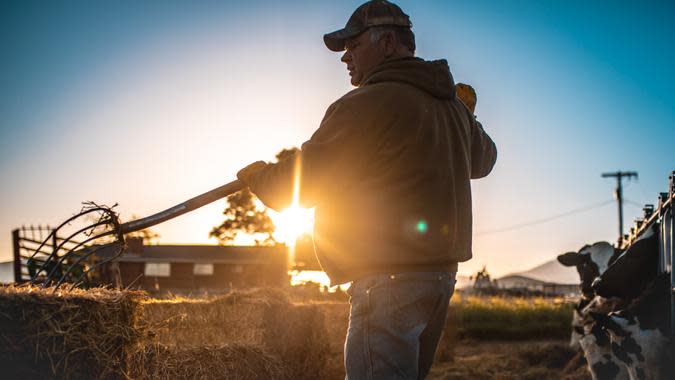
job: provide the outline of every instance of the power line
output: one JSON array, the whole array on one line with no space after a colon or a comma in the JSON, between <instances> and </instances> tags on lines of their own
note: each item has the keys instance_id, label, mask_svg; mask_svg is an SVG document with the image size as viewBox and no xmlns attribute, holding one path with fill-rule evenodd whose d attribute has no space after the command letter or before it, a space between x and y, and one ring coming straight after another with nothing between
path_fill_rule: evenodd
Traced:
<instances>
[{"instance_id":1,"label":"power line","mask_svg":"<svg viewBox=\"0 0 675 380\"><path fill-rule=\"evenodd\" d=\"M559 214L548 217L520 223L505 227L477 232L475 235L477 236L498 233L519 229L539 224L547 223L548 222L575 214L584 212L604 206L614 202L615 200L611 199L602 202L593 204L580 208L575 209Z\"/></svg>"},{"instance_id":2,"label":"power line","mask_svg":"<svg viewBox=\"0 0 675 380\"><path fill-rule=\"evenodd\" d=\"M624 199L624 201L628 204L641 208L642 208L646 205L638 202L627 199Z\"/></svg>"}]
</instances>

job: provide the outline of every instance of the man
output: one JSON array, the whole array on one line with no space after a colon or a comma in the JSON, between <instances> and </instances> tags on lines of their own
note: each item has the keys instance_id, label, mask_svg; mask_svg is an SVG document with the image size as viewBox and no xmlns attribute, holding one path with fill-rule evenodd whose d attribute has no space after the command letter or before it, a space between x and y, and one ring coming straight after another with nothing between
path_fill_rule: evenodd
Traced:
<instances>
[{"instance_id":1,"label":"man","mask_svg":"<svg viewBox=\"0 0 675 380\"><path fill-rule=\"evenodd\" d=\"M448 302L453 292L457 263L471 259L471 202L470 179L487 176L496 161L495 145L465 105L457 99L453 80L445 60L429 62L414 57L415 44L409 17L397 6L386 1L378 0L365 3L354 12L344 28L324 36L325 45L332 51L345 51L341 59L347 66L354 89L329 107L319 128L295 156L275 164L255 162L237 174L265 204L277 210L289 206L295 194L303 206L316 207L314 241L317 258L334 285L352 281L349 291L351 306L349 326L345 348L345 365L348 379L422 379L428 373L446 319Z\"/></svg>"}]
</instances>

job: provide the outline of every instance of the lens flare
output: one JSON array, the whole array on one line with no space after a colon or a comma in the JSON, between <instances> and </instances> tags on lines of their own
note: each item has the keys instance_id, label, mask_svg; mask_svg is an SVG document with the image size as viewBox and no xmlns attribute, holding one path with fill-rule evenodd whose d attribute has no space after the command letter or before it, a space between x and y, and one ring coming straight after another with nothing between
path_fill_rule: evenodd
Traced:
<instances>
[{"instance_id":1,"label":"lens flare","mask_svg":"<svg viewBox=\"0 0 675 380\"><path fill-rule=\"evenodd\" d=\"M419 234L424 234L426 233L428 229L428 225L426 221L425 220L421 220L417 222L416 227L417 232L421 233Z\"/></svg>"}]
</instances>

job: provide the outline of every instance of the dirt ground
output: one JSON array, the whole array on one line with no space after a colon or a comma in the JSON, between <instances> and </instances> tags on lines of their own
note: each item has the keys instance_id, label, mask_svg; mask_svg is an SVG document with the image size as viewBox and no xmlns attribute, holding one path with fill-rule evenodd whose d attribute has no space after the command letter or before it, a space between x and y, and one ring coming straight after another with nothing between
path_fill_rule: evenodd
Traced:
<instances>
[{"instance_id":1,"label":"dirt ground","mask_svg":"<svg viewBox=\"0 0 675 380\"><path fill-rule=\"evenodd\" d=\"M569 349L567 341L521 341L513 342L460 340L455 346L453 358L437 357L427 380L549 380L592 380L586 369L586 365L575 360L575 353ZM344 371L342 367L342 355L333 355L329 361L325 379L335 380L344 379Z\"/></svg>"},{"instance_id":2,"label":"dirt ground","mask_svg":"<svg viewBox=\"0 0 675 380\"><path fill-rule=\"evenodd\" d=\"M567 347L567 341L541 341L507 342L479 341L462 340L458 342L454 351L454 358L448 361L435 363L427 380L445 380L466 379L479 380L483 379L498 380L516 379L521 380L538 379L591 380L590 376L587 372L585 364L579 366L572 363L575 353Z\"/></svg>"},{"instance_id":3,"label":"dirt ground","mask_svg":"<svg viewBox=\"0 0 675 380\"><path fill-rule=\"evenodd\" d=\"M488 380L534 379L539 380L553 379L560 380L591 380L584 364L580 366L569 365L577 354L568 347L569 339L557 340L496 341L490 340L457 339L458 332L452 328L453 324L449 323L446 327L444 335L440 342L434 365L427 379L432 380L453 380L457 379ZM330 354L323 378L327 380L344 380L343 357L342 353L349 311L348 306L344 303L320 303L324 313L327 326L339 326L340 328L329 328L327 337L330 347Z\"/></svg>"}]
</instances>

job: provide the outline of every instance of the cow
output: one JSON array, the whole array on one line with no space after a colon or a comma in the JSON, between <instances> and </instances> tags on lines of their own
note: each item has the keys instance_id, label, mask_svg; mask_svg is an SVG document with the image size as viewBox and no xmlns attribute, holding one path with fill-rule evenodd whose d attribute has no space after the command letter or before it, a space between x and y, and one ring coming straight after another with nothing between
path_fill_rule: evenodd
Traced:
<instances>
[{"instance_id":1,"label":"cow","mask_svg":"<svg viewBox=\"0 0 675 380\"><path fill-rule=\"evenodd\" d=\"M596 279L605 272L618 257L620 252L607 242L597 242L591 245L585 245L577 252L569 252L559 255L557 259L563 266L575 266L579 274L581 286L582 295L573 313L572 326L572 334L570 343L570 347L576 349L580 348L580 340L585 335L584 326L585 313L592 310L599 313L612 311L615 306L615 302L609 302L599 299L595 300L596 296L592 287Z\"/></svg>"},{"instance_id":2,"label":"cow","mask_svg":"<svg viewBox=\"0 0 675 380\"><path fill-rule=\"evenodd\" d=\"M626 306L610 313L590 313L595 325L609 334L613 354L618 358L627 369L631 379L653 379L670 378L663 375L665 363L673 361L667 359L667 355L672 355L670 316L670 273L658 274L659 244L659 224L653 224L622 254L616 259L612 266L597 278L592 286L596 294L601 297L609 297L621 299Z\"/></svg>"},{"instance_id":3,"label":"cow","mask_svg":"<svg viewBox=\"0 0 675 380\"><path fill-rule=\"evenodd\" d=\"M585 358L593 380L601 380L608 379L623 380L629 378L627 370L617 358L612 353L609 334L601 328L592 317L592 313L602 314L604 315L616 309L620 303L620 299L599 297L595 294L592 286L596 281L612 264L619 257L620 251L607 242L597 242L590 245L585 245L577 252L568 252L557 257L558 261L564 266L575 266L579 274L582 295L573 312L570 347L581 351L578 356Z\"/></svg>"},{"instance_id":4,"label":"cow","mask_svg":"<svg viewBox=\"0 0 675 380\"><path fill-rule=\"evenodd\" d=\"M596 278L603 274L618 257L621 252L608 243L604 242L597 242L591 245L585 245L577 252L569 252L559 255L557 259L563 266L575 266L580 276L582 293L587 299L591 299L595 295L592 286Z\"/></svg>"},{"instance_id":5,"label":"cow","mask_svg":"<svg viewBox=\"0 0 675 380\"><path fill-rule=\"evenodd\" d=\"M670 321L668 304L670 295L669 274L657 275L659 252L659 224L653 224L629 247L623 252L614 249L610 251L607 244L597 243L591 246L586 246L576 254L568 253L557 258L564 265L576 265L581 279L582 297L574 313L572 344L576 340L583 351L593 379L649 379L654 380L669 378L663 376L664 358L669 351L672 356L670 337Z\"/></svg>"}]
</instances>

